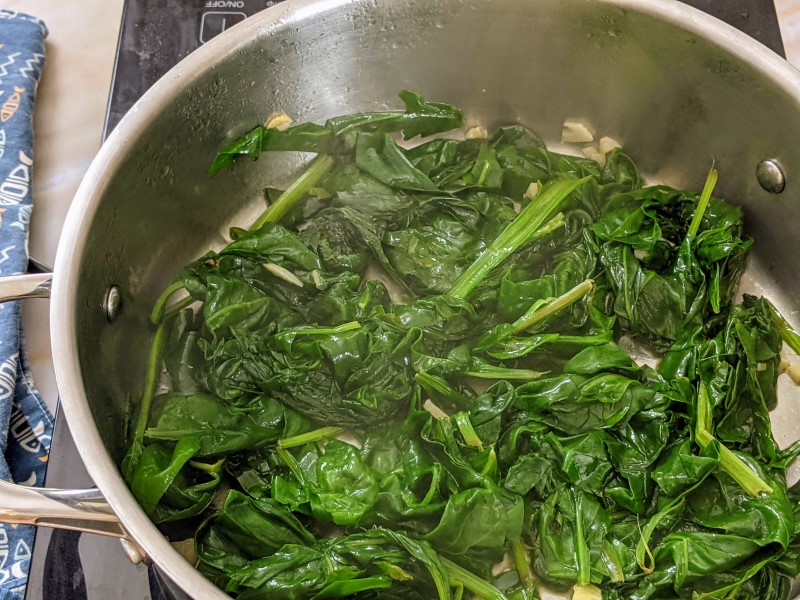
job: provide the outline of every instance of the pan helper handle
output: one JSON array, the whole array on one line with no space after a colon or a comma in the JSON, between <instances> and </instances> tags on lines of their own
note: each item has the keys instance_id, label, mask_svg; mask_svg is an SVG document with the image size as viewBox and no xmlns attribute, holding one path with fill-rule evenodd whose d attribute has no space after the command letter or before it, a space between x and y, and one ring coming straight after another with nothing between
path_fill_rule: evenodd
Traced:
<instances>
[{"instance_id":1,"label":"pan helper handle","mask_svg":"<svg viewBox=\"0 0 800 600\"><path fill-rule=\"evenodd\" d=\"M5 302L33 298L50 298L52 275L49 273L31 273L29 274L8 276L0 278L0 302Z\"/></svg>"},{"instance_id":2,"label":"pan helper handle","mask_svg":"<svg viewBox=\"0 0 800 600\"><path fill-rule=\"evenodd\" d=\"M120 538L124 542L123 546L132 562L136 564L144 560L144 552L129 535L99 490L95 488L80 490L70 490L43 488L34 488L0 481L0 522L11 524L20 524L64 529Z\"/></svg>"}]
</instances>

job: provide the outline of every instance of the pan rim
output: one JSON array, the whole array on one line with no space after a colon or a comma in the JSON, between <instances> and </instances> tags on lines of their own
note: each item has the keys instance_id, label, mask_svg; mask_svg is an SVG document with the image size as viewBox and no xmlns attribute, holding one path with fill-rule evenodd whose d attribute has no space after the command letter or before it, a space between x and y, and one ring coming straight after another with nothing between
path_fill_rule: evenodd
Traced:
<instances>
[{"instance_id":1,"label":"pan rim","mask_svg":"<svg viewBox=\"0 0 800 600\"><path fill-rule=\"evenodd\" d=\"M85 303L77 297L77 283L81 274L81 263L91 225L115 173L123 163L125 152L124 140L137 139L159 113L164 102L176 98L205 72L254 40L343 6L363 3L367 0L286 0L236 25L192 53L175 66L146 93L123 118L108 138L92 162L72 202L63 227L55 262L50 313L52 354L61 404L87 470L117 515L124 515L123 524L163 573L192 597L224 599L229 597L180 556L142 510L128 489L115 463L105 448L88 403L78 352L76 323L78 312ZM669 0L589 0L593 4L604 5L643 14L686 31L723 49L730 55L760 72L775 86L794 98L800 98L800 73L771 50L729 25L692 7Z\"/></svg>"}]
</instances>

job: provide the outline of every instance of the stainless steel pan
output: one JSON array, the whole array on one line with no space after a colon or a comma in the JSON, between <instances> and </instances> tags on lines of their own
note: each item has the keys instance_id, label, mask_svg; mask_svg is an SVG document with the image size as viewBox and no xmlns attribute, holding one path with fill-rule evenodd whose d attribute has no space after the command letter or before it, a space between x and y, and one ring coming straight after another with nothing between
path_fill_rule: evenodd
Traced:
<instances>
[{"instance_id":1,"label":"stainless steel pan","mask_svg":"<svg viewBox=\"0 0 800 600\"><path fill-rule=\"evenodd\" d=\"M767 49L719 21L676 2L663 0L291 0L241 23L185 59L140 100L106 142L85 177L66 221L53 278L51 309L53 355L63 408L83 459L109 506L84 495L29 492L44 501L46 513L21 515L9 501L5 519L68 527L74 516L99 518L105 525L76 524L127 538L133 554L145 554L192 598L226 598L175 551L138 506L118 472L128 400L139 394L151 329L147 317L152 302L179 268L211 247L221 246L230 224L246 224L262 206L260 188L300 166L269 156L208 179L206 169L223 141L250 128L275 109L285 110L298 121L317 120L349 111L383 109L403 86L464 108L469 124L495 125L517 121L537 129L548 141L556 141L565 118L586 119L598 133L618 138L646 172L665 183L700 188L713 156L721 174L718 193L744 206L755 245L746 285L771 296L794 321L800 284L800 74ZM782 445L800 436L800 405L786 386L775 420L776 434ZM778 161L762 172L762 183L776 191L784 174L786 188L780 195L763 190L755 171L764 158ZM21 278L12 296L33 291L43 280Z\"/></svg>"}]
</instances>

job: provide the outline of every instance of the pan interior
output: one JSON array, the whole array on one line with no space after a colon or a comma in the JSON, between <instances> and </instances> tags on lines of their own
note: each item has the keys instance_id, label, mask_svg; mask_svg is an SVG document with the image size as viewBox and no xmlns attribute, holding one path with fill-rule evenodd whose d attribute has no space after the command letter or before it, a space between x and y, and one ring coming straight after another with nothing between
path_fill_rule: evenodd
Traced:
<instances>
[{"instance_id":1,"label":"pan interior","mask_svg":"<svg viewBox=\"0 0 800 600\"><path fill-rule=\"evenodd\" d=\"M469 127L523 123L555 143L566 119L582 119L598 133L618 139L651 179L678 187L701 188L712 158L721 174L716 194L744 207L755 245L743 288L769 296L792 322L798 322L800 192L800 85L796 78L779 83L758 66L769 66L760 53L744 61L749 46L732 52L718 44L737 38L722 27L711 40L619 3L548 0L444 0L435 3L400 0L392 2L327 2L309 18L301 8L266 28L246 22L235 30L250 28L248 40L201 72L193 71L168 93L148 95L144 103L161 103L156 117L131 129L139 105L110 140L122 162L93 193L101 198L85 223L74 259L79 263L76 321L78 354L89 405L104 443L115 462L122 458L127 413L141 390L146 354L152 332L148 317L151 304L181 267L210 249L224 246L230 225L248 225L264 206L262 187L287 184L308 157L265 156L209 178L205 173L219 147L281 109L298 121L322 121L337 114L397 107L396 94L402 87L419 91L428 99L452 103L464 109ZM782 446L800 437L800 401L796 387L782 376L779 406L773 417L776 437ZM787 173L787 189L778 196L763 191L755 176L756 165L764 158L778 158ZM110 324L101 309L105 291L113 283L122 289L124 306L120 319ZM695 27L690 17L683 26Z\"/></svg>"}]
</instances>

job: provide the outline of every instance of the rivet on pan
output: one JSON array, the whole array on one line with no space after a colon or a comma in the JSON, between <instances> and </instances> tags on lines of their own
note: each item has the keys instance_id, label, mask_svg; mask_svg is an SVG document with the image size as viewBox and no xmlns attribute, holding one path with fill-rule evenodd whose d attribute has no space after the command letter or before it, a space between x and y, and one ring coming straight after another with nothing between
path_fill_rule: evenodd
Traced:
<instances>
[{"instance_id":1,"label":"rivet on pan","mask_svg":"<svg viewBox=\"0 0 800 600\"><path fill-rule=\"evenodd\" d=\"M114 322L118 317L122 307L122 296L119 287L115 285L110 285L107 291L103 305L107 317L110 322Z\"/></svg>"},{"instance_id":2,"label":"rivet on pan","mask_svg":"<svg viewBox=\"0 0 800 600\"><path fill-rule=\"evenodd\" d=\"M145 552L137 543L132 540L122 538L120 542L125 552L132 564L137 565L143 562L150 565L150 562Z\"/></svg>"},{"instance_id":3,"label":"rivet on pan","mask_svg":"<svg viewBox=\"0 0 800 600\"><path fill-rule=\"evenodd\" d=\"M764 159L758 163L756 170L757 179L762 188L766 191L773 194L779 194L784 191L786 184L786 177L783 168L776 159Z\"/></svg>"}]
</instances>

